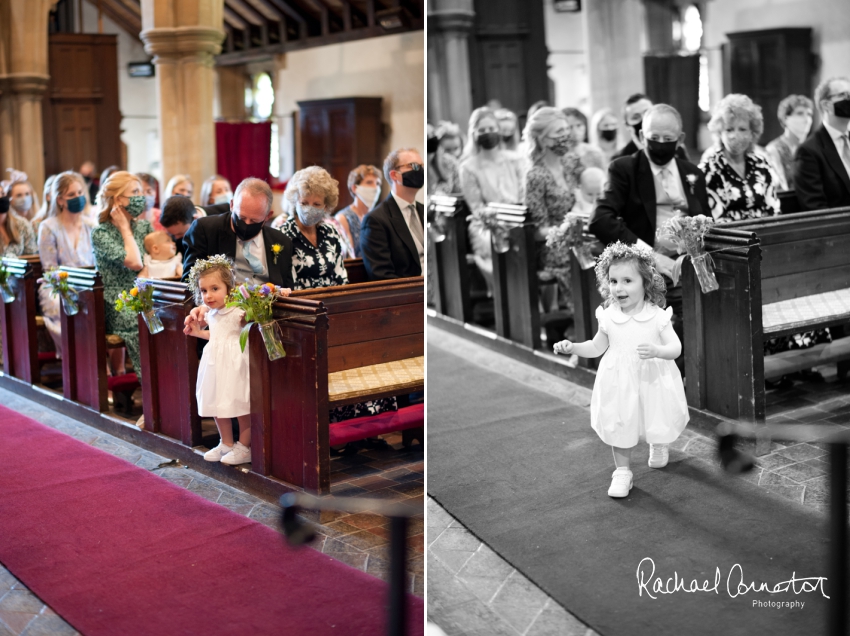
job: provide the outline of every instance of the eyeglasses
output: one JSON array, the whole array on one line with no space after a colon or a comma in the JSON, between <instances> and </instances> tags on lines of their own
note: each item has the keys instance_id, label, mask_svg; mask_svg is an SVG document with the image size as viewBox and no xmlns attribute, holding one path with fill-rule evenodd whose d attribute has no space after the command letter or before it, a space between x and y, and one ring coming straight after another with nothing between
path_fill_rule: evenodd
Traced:
<instances>
[{"instance_id":1,"label":"eyeglasses","mask_svg":"<svg viewBox=\"0 0 850 636\"><path fill-rule=\"evenodd\" d=\"M850 92L844 92L837 94L828 96L828 98L826 98L831 100L835 98L839 98L839 101L846 100L850 99Z\"/></svg>"},{"instance_id":2,"label":"eyeglasses","mask_svg":"<svg viewBox=\"0 0 850 636\"><path fill-rule=\"evenodd\" d=\"M417 163L409 163L405 164L401 164L397 166L393 169L400 172L402 168L409 167L413 171L419 171L424 169L424 165Z\"/></svg>"}]
</instances>

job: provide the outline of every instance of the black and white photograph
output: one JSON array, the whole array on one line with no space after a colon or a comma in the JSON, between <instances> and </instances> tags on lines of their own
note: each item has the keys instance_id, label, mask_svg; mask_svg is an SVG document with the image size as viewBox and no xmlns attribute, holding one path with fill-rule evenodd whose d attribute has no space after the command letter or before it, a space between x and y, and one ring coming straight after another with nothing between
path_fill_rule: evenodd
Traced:
<instances>
[{"instance_id":1,"label":"black and white photograph","mask_svg":"<svg viewBox=\"0 0 850 636\"><path fill-rule=\"evenodd\" d=\"M426 602L429 636L671 636L848 634L848 455L850 440L850 195L850 5L842 0L429 0L427 32L427 391Z\"/></svg>"}]
</instances>

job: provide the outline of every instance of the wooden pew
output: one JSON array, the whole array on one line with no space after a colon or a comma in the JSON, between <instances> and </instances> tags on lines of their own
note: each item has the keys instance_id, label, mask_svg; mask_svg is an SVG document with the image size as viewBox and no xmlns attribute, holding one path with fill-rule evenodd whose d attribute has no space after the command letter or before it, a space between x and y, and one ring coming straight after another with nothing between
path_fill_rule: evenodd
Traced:
<instances>
[{"instance_id":1,"label":"wooden pew","mask_svg":"<svg viewBox=\"0 0 850 636\"><path fill-rule=\"evenodd\" d=\"M0 302L0 324L2 328L3 362L4 373L28 384L36 384L40 382L40 370L37 337L36 311L37 307L37 278L41 275L38 255L21 258L3 258L2 261L10 275L16 278L14 282L16 297L12 303Z\"/></svg>"},{"instance_id":2,"label":"wooden pew","mask_svg":"<svg viewBox=\"0 0 850 636\"><path fill-rule=\"evenodd\" d=\"M418 277L301 291L276 305L275 312L287 357L269 362L259 333L254 329L250 334L252 391L252 469L260 474L273 476L305 489L323 494L329 492L329 408L418 391L424 389L424 278ZM384 422L385 432L422 424L422 404ZM380 433L372 428L369 435Z\"/></svg>"},{"instance_id":3,"label":"wooden pew","mask_svg":"<svg viewBox=\"0 0 850 636\"><path fill-rule=\"evenodd\" d=\"M683 268L683 308L685 324L686 392L690 406L710 410L726 417L761 422L765 420L765 397L764 380L821 364L839 361L839 375L845 374L850 353L850 338L842 338L830 344L763 357L763 342L768 339L816 329L850 323L850 265L846 245L850 235L850 209L844 208L753 219L715 226L705 237L706 249L712 253L720 290L702 295L692 267L687 262Z\"/></svg>"},{"instance_id":4,"label":"wooden pew","mask_svg":"<svg viewBox=\"0 0 850 636\"><path fill-rule=\"evenodd\" d=\"M467 256L469 249L467 237L467 217L469 212L464 200L459 197L440 195L430 195L428 199L428 209L429 245L428 256L433 278L429 279L429 289L433 286L434 290L432 295L435 311L463 322L472 322L472 311L470 274Z\"/></svg>"},{"instance_id":5,"label":"wooden pew","mask_svg":"<svg viewBox=\"0 0 850 636\"><path fill-rule=\"evenodd\" d=\"M362 258L358 258L354 259L344 259L344 265L348 275L349 284L364 282L368 282L368 277Z\"/></svg>"}]
</instances>

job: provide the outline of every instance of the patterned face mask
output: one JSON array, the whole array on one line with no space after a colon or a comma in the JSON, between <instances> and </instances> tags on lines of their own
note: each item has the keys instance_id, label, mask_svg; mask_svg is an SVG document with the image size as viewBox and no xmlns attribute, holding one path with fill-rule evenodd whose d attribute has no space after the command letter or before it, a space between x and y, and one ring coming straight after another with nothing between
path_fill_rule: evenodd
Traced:
<instances>
[{"instance_id":1,"label":"patterned face mask","mask_svg":"<svg viewBox=\"0 0 850 636\"><path fill-rule=\"evenodd\" d=\"M129 203L125 206L124 206L129 215L134 218L138 217L146 211L146 200L143 195L129 197Z\"/></svg>"},{"instance_id":2,"label":"patterned face mask","mask_svg":"<svg viewBox=\"0 0 850 636\"><path fill-rule=\"evenodd\" d=\"M325 216L325 211L324 207L316 207L303 205L299 202L296 206L296 210L301 223L309 227L314 226L321 222Z\"/></svg>"}]
</instances>

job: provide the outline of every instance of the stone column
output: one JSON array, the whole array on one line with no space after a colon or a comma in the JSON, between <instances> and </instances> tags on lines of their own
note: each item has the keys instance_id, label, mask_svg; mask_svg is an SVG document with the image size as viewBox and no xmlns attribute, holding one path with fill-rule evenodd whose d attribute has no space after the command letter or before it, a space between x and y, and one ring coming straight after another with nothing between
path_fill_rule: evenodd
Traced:
<instances>
[{"instance_id":1,"label":"stone column","mask_svg":"<svg viewBox=\"0 0 850 636\"><path fill-rule=\"evenodd\" d=\"M468 46L469 35L472 30L475 15L472 0L431 0L428 4L428 120L434 124L439 120L447 120L457 123L464 129L467 123L473 107Z\"/></svg>"},{"instance_id":2,"label":"stone column","mask_svg":"<svg viewBox=\"0 0 850 636\"><path fill-rule=\"evenodd\" d=\"M0 173L0 180L6 177L6 169L12 167L26 172L34 188L40 193L44 182L44 153L42 111L42 98L49 82L48 67L48 18L50 9L58 0L0 0L0 70Z\"/></svg>"},{"instance_id":3,"label":"stone column","mask_svg":"<svg viewBox=\"0 0 850 636\"><path fill-rule=\"evenodd\" d=\"M643 45L645 37L645 10L641 0L585 0L582 8L588 64L588 75L590 82L590 113L607 106L619 113L626 98L635 92L644 92Z\"/></svg>"},{"instance_id":4,"label":"stone column","mask_svg":"<svg viewBox=\"0 0 850 636\"><path fill-rule=\"evenodd\" d=\"M215 74L213 57L220 52L224 34L222 28L223 0L188 0L178 3L167 0L142 0L143 31L140 35L145 44L145 50L154 57L162 154L163 185L175 174L189 174L194 181L196 204L199 197L201 183L216 172L216 151L213 112Z\"/></svg>"}]
</instances>

